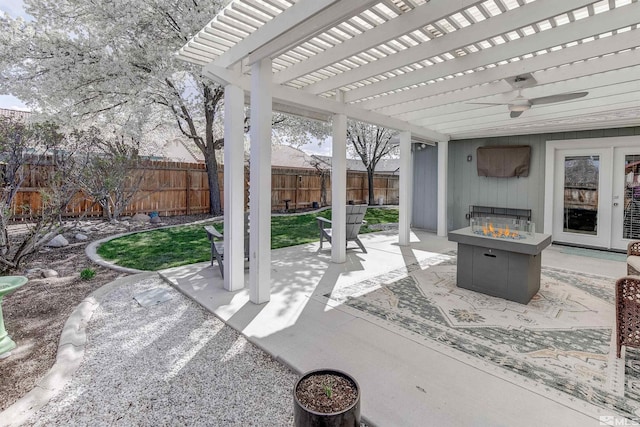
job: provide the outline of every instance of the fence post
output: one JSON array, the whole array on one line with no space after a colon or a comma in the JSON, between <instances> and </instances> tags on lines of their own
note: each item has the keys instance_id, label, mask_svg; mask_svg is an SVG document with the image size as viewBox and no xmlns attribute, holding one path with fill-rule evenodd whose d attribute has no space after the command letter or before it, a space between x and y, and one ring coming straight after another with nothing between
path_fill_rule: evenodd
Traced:
<instances>
[{"instance_id":1,"label":"fence post","mask_svg":"<svg viewBox=\"0 0 640 427\"><path fill-rule=\"evenodd\" d=\"M185 171L186 175L186 215L190 215L190 193L191 179L188 167Z\"/></svg>"}]
</instances>

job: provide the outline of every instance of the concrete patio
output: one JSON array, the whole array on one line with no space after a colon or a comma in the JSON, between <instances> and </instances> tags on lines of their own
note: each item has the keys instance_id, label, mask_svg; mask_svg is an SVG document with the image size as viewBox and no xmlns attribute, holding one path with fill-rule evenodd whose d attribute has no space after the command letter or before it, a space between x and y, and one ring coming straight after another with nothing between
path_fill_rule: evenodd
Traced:
<instances>
[{"instance_id":1,"label":"concrete patio","mask_svg":"<svg viewBox=\"0 0 640 427\"><path fill-rule=\"evenodd\" d=\"M397 232L374 233L362 236L368 255L356 250L348 250L345 264L332 264L330 249L318 250L318 244L311 244L272 251L271 277L272 285L270 302L259 305L250 303L248 289L232 292L225 291L218 267L203 263L162 271L161 275L181 291L195 300L277 359L299 372L321 367L332 367L351 372L363 388L362 414L370 424L382 426L391 425L471 425L478 426L521 425L530 426L551 425L576 426L599 425L599 417L616 415L586 403L569 407L551 399L542 393L529 390L427 347L409 334L401 334L381 326L350 310L327 301L323 296L340 288L455 249L455 244L433 234L418 230L412 230L410 247L399 247ZM543 252L542 265L617 278L625 274L624 262L568 254L564 247L552 246Z\"/></svg>"}]
</instances>

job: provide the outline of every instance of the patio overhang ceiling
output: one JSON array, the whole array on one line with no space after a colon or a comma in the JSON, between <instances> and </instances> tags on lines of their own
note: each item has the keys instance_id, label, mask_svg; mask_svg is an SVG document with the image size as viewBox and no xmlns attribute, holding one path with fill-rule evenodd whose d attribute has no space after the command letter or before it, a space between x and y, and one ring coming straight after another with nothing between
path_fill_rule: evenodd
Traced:
<instances>
[{"instance_id":1,"label":"patio overhang ceiling","mask_svg":"<svg viewBox=\"0 0 640 427\"><path fill-rule=\"evenodd\" d=\"M221 83L233 83L248 91L250 87L250 65L265 58L272 58L274 107L290 112L296 111L317 119L340 112L352 118L400 130L411 131L414 139L429 141L491 136L631 126L640 125L640 3L636 0L486 0L233 0L177 53L181 59L204 67L204 74ZM554 96L578 92L574 99ZM343 102L335 100L339 91Z\"/></svg>"}]
</instances>

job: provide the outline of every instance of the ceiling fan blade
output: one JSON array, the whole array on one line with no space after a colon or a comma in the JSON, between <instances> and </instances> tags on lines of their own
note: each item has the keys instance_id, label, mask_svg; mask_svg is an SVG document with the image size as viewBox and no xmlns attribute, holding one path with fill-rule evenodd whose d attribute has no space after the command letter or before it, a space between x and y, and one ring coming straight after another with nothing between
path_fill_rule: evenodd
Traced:
<instances>
[{"instance_id":1,"label":"ceiling fan blade","mask_svg":"<svg viewBox=\"0 0 640 427\"><path fill-rule=\"evenodd\" d=\"M554 103L566 101L581 98L587 95L589 92L577 92L573 93L570 93L554 95L536 98L529 99L530 105L536 105Z\"/></svg>"},{"instance_id":2,"label":"ceiling fan blade","mask_svg":"<svg viewBox=\"0 0 640 427\"><path fill-rule=\"evenodd\" d=\"M473 102L465 102L465 104L485 105L508 105L508 103L491 103Z\"/></svg>"},{"instance_id":3,"label":"ceiling fan blade","mask_svg":"<svg viewBox=\"0 0 640 427\"><path fill-rule=\"evenodd\" d=\"M525 111L511 111L510 113L510 117L512 118L516 118L520 116Z\"/></svg>"}]
</instances>

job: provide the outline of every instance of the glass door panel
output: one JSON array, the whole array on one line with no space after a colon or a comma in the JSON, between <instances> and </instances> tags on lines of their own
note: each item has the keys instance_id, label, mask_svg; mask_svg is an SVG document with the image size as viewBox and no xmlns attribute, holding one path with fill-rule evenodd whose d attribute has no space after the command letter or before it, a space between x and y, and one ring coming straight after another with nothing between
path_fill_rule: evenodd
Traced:
<instances>
[{"instance_id":1,"label":"glass door panel","mask_svg":"<svg viewBox=\"0 0 640 427\"><path fill-rule=\"evenodd\" d=\"M577 149L557 150L555 160L554 205L558 207L554 210L553 229L553 240L560 243L573 244L588 247L609 247L611 236L611 191L612 151L599 148Z\"/></svg>"},{"instance_id":2,"label":"glass door panel","mask_svg":"<svg viewBox=\"0 0 640 427\"><path fill-rule=\"evenodd\" d=\"M597 235L598 227L598 201L600 170L600 155L588 155L584 156L564 156L564 179L563 232L590 235Z\"/></svg>"}]
</instances>

